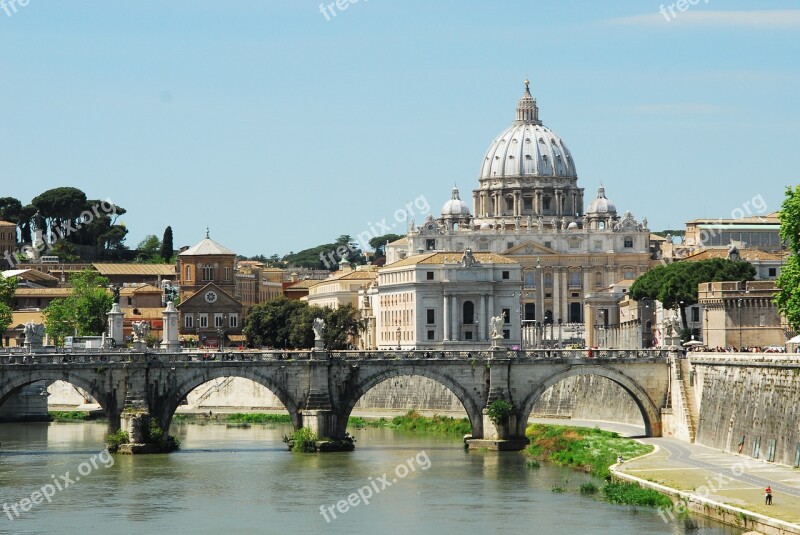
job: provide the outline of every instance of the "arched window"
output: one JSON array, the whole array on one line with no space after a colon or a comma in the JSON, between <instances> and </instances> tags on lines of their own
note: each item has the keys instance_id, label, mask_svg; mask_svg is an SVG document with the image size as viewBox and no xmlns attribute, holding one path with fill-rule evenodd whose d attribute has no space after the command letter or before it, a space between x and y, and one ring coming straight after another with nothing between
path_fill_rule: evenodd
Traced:
<instances>
[{"instance_id":1,"label":"arched window","mask_svg":"<svg viewBox=\"0 0 800 535\"><path fill-rule=\"evenodd\" d=\"M190 281L192 280L192 276L191 267L190 265L187 265L185 271L185 280Z\"/></svg>"},{"instance_id":2,"label":"arched window","mask_svg":"<svg viewBox=\"0 0 800 535\"><path fill-rule=\"evenodd\" d=\"M525 275L525 287L530 288L534 288L535 286L535 276L534 272L530 271L528 271Z\"/></svg>"},{"instance_id":3,"label":"arched window","mask_svg":"<svg viewBox=\"0 0 800 535\"><path fill-rule=\"evenodd\" d=\"M602 272L596 272L595 275L595 288L601 288L603 284L603 281Z\"/></svg>"},{"instance_id":4,"label":"arched window","mask_svg":"<svg viewBox=\"0 0 800 535\"><path fill-rule=\"evenodd\" d=\"M633 238L631 237L625 237L624 240L624 248L633 248Z\"/></svg>"},{"instance_id":5,"label":"arched window","mask_svg":"<svg viewBox=\"0 0 800 535\"><path fill-rule=\"evenodd\" d=\"M552 311L548 310L544 312L544 323L547 324L552 324L553 322L553 315Z\"/></svg>"},{"instance_id":6,"label":"arched window","mask_svg":"<svg viewBox=\"0 0 800 535\"><path fill-rule=\"evenodd\" d=\"M549 273L545 273L544 280L544 284L546 288L552 288L553 283L552 282L552 273L547 272Z\"/></svg>"},{"instance_id":7,"label":"arched window","mask_svg":"<svg viewBox=\"0 0 800 535\"><path fill-rule=\"evenodd\" d=\"M470 301L465 301L462 306L463 318L463 324L474 324L474 304Z\"/></svg>"},{"instance_id":8,"label":"arched window","mask_svg":"<svg viewBox=\"0 0 800 535\"><path fill-rule=\"evenodd\" d=\"M202 280L207 281L213 280L213 267L210 265L204 265L202 268Z\"/></svg>"}]
</instances>

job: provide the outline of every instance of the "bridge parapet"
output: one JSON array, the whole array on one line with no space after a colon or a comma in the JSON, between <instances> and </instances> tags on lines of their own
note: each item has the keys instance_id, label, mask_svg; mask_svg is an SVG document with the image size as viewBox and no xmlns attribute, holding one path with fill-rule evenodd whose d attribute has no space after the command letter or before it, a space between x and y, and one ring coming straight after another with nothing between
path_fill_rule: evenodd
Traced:
<instances>
[{"instance_id":1,"label":"bridge parapet","mask_svg":"<svg viewBox=\"0 0 800 535\"><path fill-rule=\"evenodd\" d=\"M110 363L135 363L158 362L167 364L193 362L219 362L224 361L243 362L323 360L339 361L344 360L445 360L488 361L497 359L530 360L581 360L594 361L632 359L667 359L669 350L650 350L644 349L622 350L582 350L568 349L508 350L492 351L486 350L460 351L406 350L364 351L227 351L220 352L186 351L177 353L153 352L136 352L124 349L52 353L34 353L12 352L0 353L0 365L76 364L91 363L101 364Z\"/></svg>"}]
</instances>

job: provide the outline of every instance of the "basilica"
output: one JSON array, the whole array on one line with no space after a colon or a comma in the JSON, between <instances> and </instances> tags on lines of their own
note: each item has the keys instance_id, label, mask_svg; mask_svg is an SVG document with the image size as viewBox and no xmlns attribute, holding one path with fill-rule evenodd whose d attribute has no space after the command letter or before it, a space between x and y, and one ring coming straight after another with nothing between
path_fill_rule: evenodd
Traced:
<instances>
[{"instance_id":1,"label":"basilica","mask_svg":"<svg viewBox=\"0 0 800 535\"><path fill-rule=\"evenodd\" d=\"M438 218L431 215L420 225L410 224L407 236L387 245L386 273L403 271L402 267L435 262L443 264L432 280L426 270L394 278L404 281L402 291L408 300L433 282L452 283L439 299L433 299L403 325L403 314L382 315L375 309L376 346L387 347L398 340L392 333L398 329L403 345L458 346L475 340L488 339L484 328L472 329L476 310L487 308L481 318L504 316L510 323L505 338L510 345L524 342L524 325L537 325L554 339L554 329L570 329L591 337L592 330L583 326L611 325L620 323L618 300L633 280L649 268L653 254L646 219L636 220L630 211L620 215L601 184L585 208L584 188L579 186L575 160L563 140L540 121L539 109L526 80L513 123L493 139L480 163L477 188L473 190L471 209L454 187ZM466 250L487 261L487 269L498 274L466 276L457 272L476 268L459 260ZM388 304L397 302L390 284L377 289L381 299ZM480 284L471 289L469 280L500 281L504 284ZM516 291L510 289L504 276L516 277ZM509 307L509 292L514 293L514 307ZM519 270L509 269L508 262L519 265ZM436 326L438 318L448 324ZM430 318L434 323L421 325ZM505 294L493 296L496 290Z\"/></svg>"}]
</instances>

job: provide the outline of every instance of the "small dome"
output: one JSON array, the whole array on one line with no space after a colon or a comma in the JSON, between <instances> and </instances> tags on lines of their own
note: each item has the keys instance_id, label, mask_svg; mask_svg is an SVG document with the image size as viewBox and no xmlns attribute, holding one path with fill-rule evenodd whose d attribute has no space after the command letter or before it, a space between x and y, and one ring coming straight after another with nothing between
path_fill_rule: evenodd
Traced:
<instances>
[{"instance_id":1,"label":"small dome","mask_svg":"<svg viewBox=\"0 0 800 535\"><path fill-rule=\"evenodd\" d=\"M451 199L444 204L441 211L441 215L444 217L466 217L470 216L470 211L466 203L460 199L458 187L454 187L452 191Z\"/></svg>"},{"instance_id":2,"label":"small dome","mask_svg":"<svg viewBox=\"0 0 800 535\"><path fill-rule=\"evenodd\" d=\"M588 207L587 214L615 214L617 213L615 205L611 200L606 197L604 187L601 185L598 190L598 194L596 198L592 200Z\"/></svg>"},{"instance_id":3,"label":"small dome","mask_svg":"<svg viewBox=\"0 0 800 535\"><path fill-rule=\"evenodd\" d=\"M578 224L574 221L570 223L569 224L567 228L569 230L577 230L578 228Z\"/></svg>"},{"instance_id":4,"label":"small dome","mask_svg":"<svg viewBox=\"0 0 800 535\"><path fill-rule=\"evenodd\" d=\"M488 230L492 228L492 226L487 222L485 222L480 225L480 229L483 230Z\"/></svg>"}]
</instances>

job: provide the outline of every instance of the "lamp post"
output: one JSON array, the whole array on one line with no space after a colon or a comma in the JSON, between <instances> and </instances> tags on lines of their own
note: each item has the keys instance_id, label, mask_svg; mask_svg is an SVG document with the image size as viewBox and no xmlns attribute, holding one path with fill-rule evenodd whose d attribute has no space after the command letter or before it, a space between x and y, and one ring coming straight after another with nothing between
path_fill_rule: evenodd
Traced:
<instances>
[{"instance_id":1,"label":"lamp post","mask_svg":"<svg viewBox=\"0 0 800 535\"><path fill-rule=\"evenodd\" d=\"M561 349L563 348L562 337L562 320L560 317L558 320L558 348Z\"/></svg>"},{"instance_id":2,"label":"lamp post","mask_svg":"<svg viewBox=\"0 0 800 535\"><path fill-rule=\"evenodd\" d=\"M224 325L226 317L226 314L223 314L222 319L221 325L217 328L218 340L218 352L223 352L224 338L225 334Z\"/></svg>"}]
</instances>

